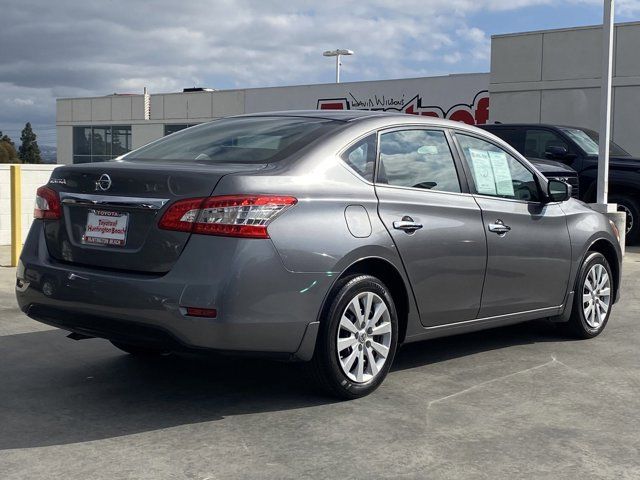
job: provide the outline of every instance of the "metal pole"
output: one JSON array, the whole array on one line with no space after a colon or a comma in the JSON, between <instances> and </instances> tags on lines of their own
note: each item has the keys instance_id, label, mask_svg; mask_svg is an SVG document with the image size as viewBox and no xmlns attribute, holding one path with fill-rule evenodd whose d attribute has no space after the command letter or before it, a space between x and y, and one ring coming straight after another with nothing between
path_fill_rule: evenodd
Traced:
<instances>
[{"instance_id":1,"label":"metal pole","mask_svg":"<svg viewBox=\"0 0 640 480\"><path fill-rule=\"evenodd\" d=\"M603 48L601 93L599 145L598 170L597 191L597 203L605 206L608 202L609 153L611 118L612 76L613 59L614 15L614 0L604 0L603 37Z\"/></svg>"},{"instance_id":2,"label":"metal pole","mask_svg":"<svg viewBox=\"0 0 640 480\"><path fill-rule=\"evenodd\" d=\"M15 267L18 263L22 247L22 236L21 219L22 215L21 208L22 199L21 190L21 165L10 165L10 177L11 187L10 191L11 199L11 251L10 266Z\"/></svg>"},{"instance_id":3,"label":"metal pole","mask_svg":"<svg viewBox=\"0 0 640 480\"><path fill-rule=\"evenodd\" d=\"M340 54L337 54L336 57L336 83L340 83Z\"/></svg>"}]
</instances>

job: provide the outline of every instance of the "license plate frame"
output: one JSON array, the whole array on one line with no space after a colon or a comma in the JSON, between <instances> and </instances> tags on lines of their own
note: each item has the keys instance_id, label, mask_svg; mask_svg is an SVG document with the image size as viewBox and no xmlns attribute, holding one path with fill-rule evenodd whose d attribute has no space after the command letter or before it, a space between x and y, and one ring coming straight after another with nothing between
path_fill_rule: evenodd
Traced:
<instances>
[{"instance_id":1,"label":"license plate frame","mask_svg":"<svg viewBox=\"0 0 640 480\"><path fill-rule=\"evenodd\" d=\"M85 225L85 231L81 239L83 244L95 246L120 247L125 247L129 225L129 213L108 210L94 209L90 209L87 213L87 217Z\"/></svg>"}]
</instances>

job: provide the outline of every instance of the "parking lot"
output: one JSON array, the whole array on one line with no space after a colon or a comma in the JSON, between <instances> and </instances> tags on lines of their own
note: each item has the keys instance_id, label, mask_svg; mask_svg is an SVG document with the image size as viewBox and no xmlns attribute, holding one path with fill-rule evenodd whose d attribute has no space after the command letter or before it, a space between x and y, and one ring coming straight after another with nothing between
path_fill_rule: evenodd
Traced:
<instances>
[{"instance_id":1,"label":"parking lot","mask_svg":"<svg viewBox=\"0 0 640 480\"><path fill-rule=\"evenodd\" d=\"M400 350L388 379L373 395L356 401L336 402L313 393L300 366L245 359L181 356L142 360L127 356L103 340L70 341L64 332L36 323L21 314L14 303L13 269L0 267L0 477L4 479L106 479L367 478L546 478L551 479L640 478L640 330L638 326L640 279L640 248L629 249L624 262L623 299L616 307L603 335L592 341L567 341L544 321L411 345Z\"/></svg>"}]
</instances>

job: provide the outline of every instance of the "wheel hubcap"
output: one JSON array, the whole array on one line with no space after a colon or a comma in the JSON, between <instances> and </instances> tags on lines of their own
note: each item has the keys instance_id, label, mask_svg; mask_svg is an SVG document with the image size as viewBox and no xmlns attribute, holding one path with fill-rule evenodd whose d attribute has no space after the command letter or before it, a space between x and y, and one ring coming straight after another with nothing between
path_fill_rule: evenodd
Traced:
<instances>
[{"instance_id":1,"label":"wheel hubcap","mask_svg":"<svg viewBox=\"0 0 640 480\"><path fill-rule=\"evenodd\" d=\"M585 279L583 289L583 309L584 317L589 327L593 329L597 329L601 327L606 318L610 304L610 281L609 276L604 266L600 264L595 264L590 269Z\"/></svg>"},{"instance_id":2,"label":"wheel hubcap","mask_svg":"<svg viewBox=\"0 0 640 480\"><path fill-rule=\"evenodd\" d=\"M364 383L374 378L382 369L388 357L391 344L392 334L391 318L386 304L381 297L372 292L362 292L353 297L345 309L341 317L336 339L338 356L341 367L346 376L352 381L358 383Z\"/></svg>"}]
</instances>

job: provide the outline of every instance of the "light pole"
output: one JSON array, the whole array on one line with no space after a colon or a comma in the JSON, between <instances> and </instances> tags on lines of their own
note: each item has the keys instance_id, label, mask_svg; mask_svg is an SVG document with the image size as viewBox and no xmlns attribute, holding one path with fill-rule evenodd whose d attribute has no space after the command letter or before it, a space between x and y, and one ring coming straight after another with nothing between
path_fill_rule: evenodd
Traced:
<instances>
[{"instance_id":1,"label":"light pole","mask_svg":"<svg viewBox=\"0 0 640 480\"><path fill-rule=\"evenodd\" d=\"M611 126L611 101L612 79L612 69L614 41L614 0L604 0L603 31L602 29L603 41L602 72L601 85L600 125L599 138L599 154L597 186L597 203L604 206L608 204L609 149Z\"/></svg>"},{"instance_id":2,"label":"light pole","mask_svg":"<svg viewBox=\"0 0 640 480\"><path fill-rule=\"evenodd\" d=\"M602 35L603 39L601 91L599 144L597 190L596 204L591 205L594 209L607 215L611 221L615 223L620 235L621 248L623 255L625 250L626 224L626 213L617 211L617 205L608 203L609 155L611 132L611 108L613 65L614 45L614 33L615 25L614 20L615 0L604 0L604 9Z\"/></svg>"},{"instance_id":3,"label":"light pole","mask_svg":"<svg viewBox=\"0 0 640 480\"><path fill-rule=\"evenodd\" d=\"M340 57L343 55L347 56L355 54L352 50L344 49L337 49L335 50L330 50L323 52L323 56L328 57L336 57L336 83L340 83L340 65L341 67Z\"/></svg>"}]
</instances>

